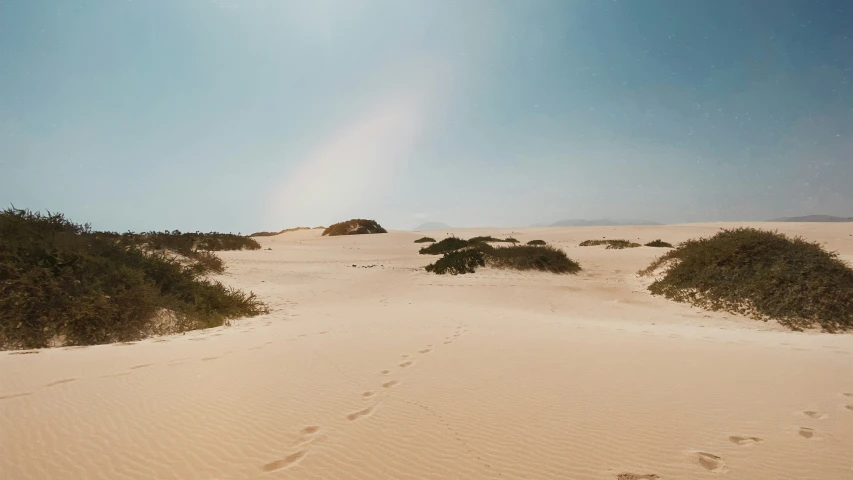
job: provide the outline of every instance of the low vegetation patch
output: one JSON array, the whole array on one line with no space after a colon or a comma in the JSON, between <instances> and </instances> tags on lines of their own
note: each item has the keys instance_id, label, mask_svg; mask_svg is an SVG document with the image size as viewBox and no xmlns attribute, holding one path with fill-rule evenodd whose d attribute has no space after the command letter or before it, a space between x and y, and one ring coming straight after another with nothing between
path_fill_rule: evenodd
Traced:
<instances>
[{"instance_id":1,"label":"low vegetation patch","mask_svg":"<svg viewBox=\"0 0 853 480\"><path fill-rule=\"evenodd\" d=\"M137 233L129 232L122 234L114 232L89 232L92 236L111 241L127 248L136 247L150 253L154 252L165 253L170 252L181 256L175 259L191 267L199 274L204 274L209 272L223 273L225 269L225 262L210 252L232 250L256 250L262 248L256 240L244 236L227 233L211 232L181 232L176 230L172 231Z\"/></svg>"},{"instance_id":2,"label":"low vegetation patch","mask_svg":"<svg viewBox=\"0 0 853 480\"><path fill-rule=\"evenodd\" d=\"M434 243L436 240L434 238L428 237L422 237L422 238L415 240L414 243Z\"/></svg>"},{"instance_id":3,"label":"low vegetation patch","mask_svg":"<svg viewBox=\"0 0 853 480\"><path fill-rule=\"evenodd\" d=\"M573 274L582 270L579 264L568 257L563 250L548 246L538 246L520 245L518 246L480 248L486 256L486 261L489 266L517 270L536 270L562 274L567 273Z\"/></svg>"},{"instance_id":4,"label":"low vegetation patch","mask_svg":"<svg viewBox=\"0 0 853 480\"><path fill-rule=\"evenodd\" d=\"M645 246L650 247L672 248L673 248L673 245L667 242L665 242L659 239L658 239L656 240L655 240L645 244Z\"/></svg>"},{"instance_id":5,"label":"low vegetation patch","mask_svg":"<svg viewBox=\"0 0 853 480\"><path fill-rule=\"evenodd\" d=\"M266 313L268 308L252 293L246 294L205 278L202 273L223 263L210 252L191 250L184 234L155 235L149 234L121 234L92 231L89 226L76 224L55 213L42 214L11 208L0 212L0 349L35 348L64 345L85 345L136 340L152 334L170 333L222 325L227 319ZM192 243L210 248L229 248L250 244L223 234L202 235ZM188 263L168 255L164 250L195 251L197 261ZM222 242L212 240L223 235Z\"/></svg>"},{"instance_id":6,"label":"low vegetation patch","mask_svg":"<svg viewBox=\"0 0 853 480\"><path fill-rule=\"evenodd\" d=\"M518 240L512 237L508 237L505 239L501 239L491 236L477 236L468 240L471 244L476 243L497 242L512 243L514 244L519 242Z\"/></svg>"},{"instance_id":7,"label":"low vegetation patch","mask_svg":"<svg viewBox=\"0 0 853 480\"><path fill-rule=\"evenodd\" d=\"M532 240L528 242L527 241L527 245L536 246L541 246L546 245L546 242L544 240L540 240L536 239L538 240Z\"/></svg>"},{"instance_id":8,"label":"low vegetation patch","mask_svg":"<svg viewBox=\"0 0 853 480\"><path fill-rule=\"evenodd\" d=\"M435 255L440 255L456 251L469 246L472 243L466 240L455 237L449 237L430 245L421 248L419 252L420 254Z\"/></svg>"},{"instance_id":9,"label":"low vegetation patch","mask_svg":"<svg viewBox=\"0 0 853 480\"><path fill-rule=\"evenodd\" d=\"M617 249L634 248L642 246L637 243L631 242L627 240L621 239L616 239L614 240L587 240L580 243L580 246L591 246L606 245L606 249Z\"/></svg>"},{"instance_id":10,"label":"low vegetation patch","mask_svg":"<svg viewBox=\"0 0 853 480\"><path fill-rule=\"evenodd\" d=\"M425 267L427 272L433 272L437 274L450 274L454 275L459 274L474 273L477 266L481 267L485 266L485 261L483 253L476 249L466 249L462 250L454 251L445 254L436 262Z\"/></svg>"},{"instance_id":11,"label":"low vegetation patch","mask_svg":"<svg viewBox=\"0 0 853 480\"><path fill-rule=\"evenodd\" d=\"M322 234L324 236L336 236L345 235L386 233L388 232L383 228L375 220L357 219L352 219L347 221L334 224L325 229Z\"/></svg>"},{"instance_id":12,"label":"low vegetation patch","mask_svg":"<svg viewBox=\"0 0 853 480\"><path fill-rule=\"evenodd\" d=\"M779 233L749 228L722 230L712 237L686 241L657 259L638 274L648 276L660 271L660 275L648 288L654 294L707 309L733 312L764 320L772 319L794 330L818 326L829 332L853 329L853 270L834 253L825 251L819 244L806 241L798 237L791 238Z\"/></svg>"},{"instance_id":13,"label":"low vegetation patch","mask_svg":"<svg viewBox=\"0 0 853 480\"><path fill-rule=\"evenodd\" d=\"M554 273L576 273L581 270L580 265L569 258L562 250L548 246L530 245L518 246L496 247L481 241L475 242L454 237L449 237L437 243L421 249L421 253L432 254L443 254L442 258L426 267L427 272L458 274L473 273L477 267L487 265L499 268L519 270L533 270L546 271Z\"/></svg>"}]
</instances>

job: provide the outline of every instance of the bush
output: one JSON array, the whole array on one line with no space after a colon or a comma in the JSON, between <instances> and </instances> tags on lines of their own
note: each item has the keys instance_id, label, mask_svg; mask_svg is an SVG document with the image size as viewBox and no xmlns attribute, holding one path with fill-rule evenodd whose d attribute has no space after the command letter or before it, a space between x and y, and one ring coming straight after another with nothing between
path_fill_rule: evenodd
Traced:
<instances>
[{"instance_id":1,"label":"bush","mask_svg":"<svg viewBox=\"0 0 853 480\"><path fill-rule=\"evenodd\" d=\"M496 238L492 236L477 236L469 239L470 244L471 243L500 242L511 243L518 243L517 239L510 237L503 239Z\"/></svg>"},{"instance_id":2,"label":"bush","mask_svg":"<svg viewBox=\"0 0 853 480\"><path fill-rule=\"evenodd\" d=\"M606 245L606 249L620 249L640 247L641 245L627 240L619 239L614 240L587 240L580 243L580 246L591 246Z\"/></svg>"},{"instance_id":3,"label":"bush","mask_svg":"<svg viewBox=\"0 0 853 480\"><path fill-rule=\"evenodd\" d=\"M430 272L441 273L473 273L476 266L483 266L487 264L496 268L504 268L518 270L533 270L546 271L554 273L578 273L581 269L579 264L569 259L562 250L547 246L521 246L495 247L483 242L471 243L464 240L450 237L456 241L447 243L446 248L441 249L444 256L434 264L428 265L426 269ZM483 259L483 263L479 263L479 259ZM439 245L435 244L427 248Z\"/></svg>"},{"instance_id":4,"label":"bush","mask_svg":"<svg viewBox=\"0 0 853 480\"><path fill-rule=\"evenodd\" d=\"M449 273L453 275L469 273L474 273L477 266L485 266L485 262L483 253L476 249L468 249L464 250L453 251L445 254L437 261L433 264L427 265L425 268L427 272L433 272L437 274L445 274Z\"/></svg>"},{"instance_id":5,"label":"bush","mask_svg":"<svg viewBox=\"0 0 853 480\"><path fill-rule=\"evenodd\" d=\"M435 241L436 240L430 237L422 237L422 238L415 240L414 243L434 243Z\"/></svg>"},{"instance_id":6,"label":"bush","mask_svg":"<svg viewBox=\"0 0 853 480\"><path fill-rule=\"evenodd\" d=\"M420 249L419 253L422 254L436 255L448 253L467 247L471 244L471 242L455 237L449 237Z\"/></svg>"},{"instance_id":7,"label":"bush","mask_svg":"<svg viewBox=\"0 0 853 480\"><path fill-rule=\"evenodd\" d=\"M542 246L546 245L546 242L543 240L532 240L528 242L527 241L527 245L536 246Z\"/></svg>"},{"instance_id":8,"label":"bush","mask_svg":"<svg viewBox=\"0 0 853 480\"><path fill-rule=\"evenodd\" d=\"M645 246L652 247L673 248L673 245L667 242L665 242L659 239L658 239L645 244Z\"/></svg>"},{"instance_id":9,"label":"bush","mask_svg":"<svg viewBox=\"0 0 853 480\"><path fill-rule=\"evenodd\" d=\"M222 267L221 260L209 253L200 253L201 262L185 266L175 259L139 244L136 234L119 235L111 232L93 232L88 225L78 225L55 213L42 214L11 208L0 212L0 348L37 348L60 344L84 345L141 339L153 332L168 333L222 325L225 319L267 313L267 307L252 294L246 294L201 277L202 272ZM156 244L163 239L146 234L145 238ZM164 243L170 245L182 236L177 235Z\"/></svg>"},{"instance_id":10,"label":"bush","mask_svg":"<svg viewBox=\"0 0 853 480\"><path fill-rule=\"evenodd\" d=\"M579 264L568 258L563 250L548 246L527 246L495 247L490 247L483 250L488 265L498 268L507 268L517 270L533 270L546 271L554 273L569 273L573 274L582 270Z\"/></svg>"},{"instance_id":11,"label":"bush","mask_svg":"<svg viewBox=\"0 0 853 480\"><path fill-rule=\"evenodd\" d=\"M829 332L853 329L853 270L838 258L838 254L825 251L819 244L808 242L798 237L790 238L782 234L750 228L739 228L721 231L712 237L686 241L657 259L639 275L650 275L662 268L662 275L647 288L654 294L707 309L728 311L763 320L773 319L795 331L816 325Z\"/></svg>"},{"instance_id":12,"label":"bush","mask_svg":"<svg viewBox=\"0 0 853 480\"><path fill-rule=\"evenodd\" d=\"M351 220L334 224L325 229L322 234L324 236L355 235L353 234L368 234L387 233L387 231L383 228L374 220L358 219L351 219Z\"/></svg>"}]
</instances>

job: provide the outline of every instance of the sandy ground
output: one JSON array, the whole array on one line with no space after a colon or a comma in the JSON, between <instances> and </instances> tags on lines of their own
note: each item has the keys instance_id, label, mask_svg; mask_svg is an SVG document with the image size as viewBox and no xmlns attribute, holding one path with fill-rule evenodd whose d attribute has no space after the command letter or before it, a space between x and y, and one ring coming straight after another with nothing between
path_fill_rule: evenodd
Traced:
<instances>
[{"instance_id":1,"label":"sandy ground","mask_svg":"<svg viewBox=\"0 0 853 480\"><path fill-rule=\"evenodd\" d=\"M853 334L789 333L777 325L699 310L650 296L635 273L663 251L646 247L619 251L576 246L582 240L601 237L675 241L712 234L731 223L669 226L453 230L458 235L512 235L523 241L540 238L565 249L585 270L575 276L483 270L459 277L431 275L420 268L436 258L417 255L416 232L323 239L317 230L259 239L268 250L224 253L229 269L222 281L257 293L275 308L271 315L234 322L231 326L130 344L45 350L32 354L0 353L0 477L7 479L89 478L216 479L712 479L853 479ZM853 232L848 224L760 224L821 242L853 264Z\"/></svg>"}]
</instances>

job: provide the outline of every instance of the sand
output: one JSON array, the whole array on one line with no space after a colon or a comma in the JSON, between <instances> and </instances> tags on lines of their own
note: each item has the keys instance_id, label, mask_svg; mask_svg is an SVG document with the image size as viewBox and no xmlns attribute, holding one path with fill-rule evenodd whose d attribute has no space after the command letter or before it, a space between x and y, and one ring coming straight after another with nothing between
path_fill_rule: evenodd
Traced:
<instances>
[{"instance_id":1,"label":"sand","mask_svg":"<svg viewBox=\"0 0 853 480\"><path fill-rule=\"evenodd\" d=\"M257 293L274 307L271 315L235 321L230 326L127 344L42 350L32 354L0 353L0 477L7 479L87 478L96 479L635 479L853 479L853 334L792 333L776 324L700 310L651 296L634 273L664 251L647 247L623 250L576 246L581 240L605 237L676 242L713 233L731 223L666 226L452 230L458 235L512 235L523 241L540 238L563 248L585 268L577 277L483 269L470 276L436 276L421 269L436 257L419 256L413 240L427 234L441 239L446 232L406 232L348 237L320 237L320 231L302 231L258 239L267 250L223 253L229 268L221 281ZM853 264L853 236L848 224L759 224L821 242Z\"/></svg>"}]
</instances>

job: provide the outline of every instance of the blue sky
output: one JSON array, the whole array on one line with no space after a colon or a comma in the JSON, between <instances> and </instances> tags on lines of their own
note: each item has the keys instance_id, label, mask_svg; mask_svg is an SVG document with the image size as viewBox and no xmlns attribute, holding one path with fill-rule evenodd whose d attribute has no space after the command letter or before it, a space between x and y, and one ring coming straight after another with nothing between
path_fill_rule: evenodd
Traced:
<instances>
[{"instance_id":1,"label":"blue sky","mask_svg":"<svg viewBox=\"0 0 853 480\"><path fill-rule=\"evenodd\" d=\"M0 204L62 212L97 229L122 230L178 229L246 232L306 225L325 225L354 217L374 218L388 228L409 229L425 221L441 221L456 226L522 226L568 218L646 219L663 222L749 220L817 213L853 216L853 3L848 1L726 0L711 1L315 0L310 2L166 0L0 0Z\"/></svg>"}]
</instances>

